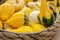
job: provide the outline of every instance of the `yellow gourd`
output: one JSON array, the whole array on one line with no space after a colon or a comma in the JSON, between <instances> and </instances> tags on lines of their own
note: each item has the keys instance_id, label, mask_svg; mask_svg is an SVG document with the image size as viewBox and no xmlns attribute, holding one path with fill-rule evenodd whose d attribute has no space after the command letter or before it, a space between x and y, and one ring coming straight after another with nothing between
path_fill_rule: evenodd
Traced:
<instances>
[{"instance_id":1,"label":"yellow gourd","mask_svg":"<svg viewBox=\"0 0 60 40\"><path fill-rule=\"evenodd\" d=\"M0 21L0 29L4 28L3 27L1 20Z\"/></svg>"},{"instance_id":2,"label":"yellow gourd","mask_svg":"<svg viewBox=\"0 0 60 40\"><path fill-rule=\"evenodd\" d=\"M31 22L29 22L29 24L32 28L34 32L40 32L46 29L43 25L39 24L35 24Z\"/></svg>"},{"instance_id":3,"label":"yellow gourd","mask_svg":"<svg viewBox=\"0 0 60 40\"><path fill-rule=\"evenodd\" d=\"M47 0L41 0L41 6L40 10L41 8L38 18L41 24L47 26L47 27L52 25L56 19L57 15L57 13L58 12L54 11L53 7L47 4Z\"/></svg>"},{"instance_id":4,"label":"yellow gourd","mask_svg":"<svg viewBox=\"0 0 60 40\"><path fill-rule=\"evenodd\" d=\"M29 33L33 32L33 29L29 26L23 26L17 29L12 30L12 32L21 33Z\"/></svg>"},{"instance_id":5,"label":"yellow gourd","mask_svg":"<svg viewBox=\"0 0 60 40\"><path fill-rule=\"evenodd\" d=\"M24 13L18 12L14 14L13 14L11 18L6 21L6 24L10 25L12 28L18 28L24 25Z\"/></svg>"},{"instance_id":6,"label":"yellow gourd","mask_svg":"<svg viewBox=\"0 0 60 40\"><path fill-rule=\"evenodd\" d=\"M8 19L9 17L10 19L10 16L14 14L15 10L12 4L8 3L4 3L0 5L0 18L4 21Z\"/></svg>"},{"instance_id":7,"label":"yellow gourd","mask_svg":"<svg viewBox=\"0 0 60 40\"><path fill-rule=\"evenodd\" d=\"M5 2L10 3L14 6L15 10L16 11L20 11L25 5L24 0L9 0Z\"/></svg>"}]
</instances>

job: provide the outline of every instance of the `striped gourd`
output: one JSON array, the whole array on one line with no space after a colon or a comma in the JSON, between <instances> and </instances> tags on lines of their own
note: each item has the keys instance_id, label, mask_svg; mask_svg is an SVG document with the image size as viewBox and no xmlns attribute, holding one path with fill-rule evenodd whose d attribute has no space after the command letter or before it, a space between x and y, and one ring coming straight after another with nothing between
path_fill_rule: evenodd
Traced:
<instances>
[{"instance_id":1,"label":"striped gourd","mask_svg":"<svg viewBox=\"0 0 60 40\"><path fill-rule=\"evenodd\" d=\"M49 26L53 24L55 20L57 15L55 10L50 6L48 8L47 1L48 0L41 0L42 4L41 2L41 11L38 17L39 20L41 24L46 25L44 26Z\"/></svg>"},{"instance_id":2,"label":"striped gourd","mask_svg":"<svg viewBox=\"0 0 60 40\"><path fill-rule=\"evenodd\" d=\"M9 18L6 22L6 24L12 27L13 28L18 28L22 26L27 24L27 19L25 13L20 12L16 12L18 13L13 14L10 19Z\"/></svg>"}]
</instances>

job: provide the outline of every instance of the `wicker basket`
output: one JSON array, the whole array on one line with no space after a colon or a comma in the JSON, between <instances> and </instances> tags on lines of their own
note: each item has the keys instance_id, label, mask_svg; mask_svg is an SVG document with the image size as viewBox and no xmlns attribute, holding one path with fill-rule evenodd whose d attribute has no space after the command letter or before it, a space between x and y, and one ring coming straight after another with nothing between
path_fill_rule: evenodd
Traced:
<instances>
[{"instance_id":1,"label":"wicker basket","mask_svg":"<svg viewBox=\"0 0 60 40\"><path fill-rule=\"evenodd\" d=\"M58 21L51 26L52 27L47 28L47 30L37 33L25 34L20 34L7 31L3 30L0 30L0 40L51 40L55 34L57 29L60 25L60 17L56 20Z\"/></svg>"},{"instance_id":2,"label":"wicker basket","mask_svg":"<svg viewBox=\"0 0 60 40\"><path fill-rule=\"evenodd\" d=\"M3 30L0 30L0 40L51 40L54 36L56 33L57 28L60 26L60 15L59 15L55 23L51 26L47 28L48 29L37 33L35 33L23 34L15 33Z\"/></svg>"},{"instance_id":3,"label":"wicker basket","mask_svg":"<svg viewBox=\"0 0 60 40\"><path fill-rule=\"evenodd\" d=\"M47 30L42 31L38 33L34 33L24 34L20 34L7 31L3 30L0 30L0 40L51 40L55 34L57 29L60 25L60 18L59 15L56 21L52 26L47 28ZM3 2L0 3L1 5L2 3Z\"/></svg>"}]
</instances>

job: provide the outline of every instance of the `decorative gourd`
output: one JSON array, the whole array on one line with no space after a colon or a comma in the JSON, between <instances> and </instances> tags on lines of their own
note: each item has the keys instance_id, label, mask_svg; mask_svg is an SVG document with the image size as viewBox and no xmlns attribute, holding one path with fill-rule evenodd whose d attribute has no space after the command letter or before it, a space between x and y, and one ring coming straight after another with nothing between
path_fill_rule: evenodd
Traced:
<instances>
[{"instance_id":1,"label":"decorative gourd","mask_svg":"<svg viewBox=\"0 0 60 40\"><path fill-rule=\"evenodd\" d=\"M4 28L3 27L3 25L0 19L0 29Z\"/></svg>"},{"instance_id":2,"label":"decorative gourd","mask_svg":"<svg viewBox=\"0 0 60 40\"><path fill-rule=\"evenodd\" d=\"M34 10L32 9L31 9L25 6L21 11L21 12L25 13L28 18L29 18L30 13Z\"/></svg>"},{"instance_id":3,"label":"decorative gourd","mask_svg":"<svg viewBox=\"0 0 60 40\"><path fill-rule=\"evenodd\" d=\"M38 16L40 12L41 11L35 10L31 12L29 16L29 21L35 23L39 23Z\"/></svg>"},{"instance_id":4,"label":"decorative gourd","mask_svg":"<svg viewBox=\"0 0 60 40\"><path fill-rule=\"evenodd\" d=\"M4 21L8 19L13 13L14 15L15 10L13 5L9 3L4 3L0 5L0 18Z\"/></svg>"},{"instance_id":5,"label":"decorative gourd","mask_svg":"<svg viewBox=\"0 0 60 40\"><path fill-rule=\"evenodd\" d=\"M27 6L32 9L36 8L35 7L36 2L28 2Z\"/></svg>"},{"instance_id":6,"label":"decorative gourd","mask_svg":"<svg viewBox=\"0 0 60 40\"><path fill-rule=\"evenodd\" d=\"M46 25L44 26L49 26L53 24L57 15L55 10L51 7L49 6L48 8L47 1L48 0L41 0L41 11L38 17L39 20L41 24ZM49 7L50 7L50 8L49 9Z\"/></svg>"},{"instance_id":7,"label":"decorative gourd","mask_svg":"<svg viewBox=\"0 0 60 40\"><path fill-rule=\"evenodd\" d=\"M33 29L29 26L24 26L20 27L16 29L10 30L11 32L20 33L32 33L33 31Z\"/></svg>"},{"instance_id":8,"label":"decorative gourd","mask_svg":"<svg viewBox=\"0 0 60 40\"><path fill-rule=\"evenodd\" d=\"M36 24L32 22L29 22L29 24L32 28L34 32L41 32L41 31L46 29L45 26L44 26L40 24Z\"/></svg>"},{"instance_id":9,"label":"decorative gourd","mask_svg":"<svg viewBox=\"0 0 60 40\"><path fill-rule=\"evenodd\" d=\"M16 12L18 13L13 14L10 19L7 20L6 23L7 24L11 26L13 28L18 28L24 25L25 25L26 21L26 17L25 13L20 12Z\"/></svg>"},{"instance_id":10,"label":"decorative gourd","mask_svg":"<svg viewBox=\"0 0 60 40\"><path fill-rule=\"evenodd\" d=\"M40 2L41 1L37 2L39 1L35 2L28 2L27 6L32 9L40 10L40 5L41 7Z\"/></svg>"},{"instance_id":11,"label":"decorative gourd","mask_svg":"<svg viewBox=\"0 0 60 40\"><path fill-rule=\"evenodd\" d=\"M15 9L15 11L20 11L25 5L24 0L9 0L5 2L9 3L13 4L13 5Z\"/></svg>"}]
</instances>

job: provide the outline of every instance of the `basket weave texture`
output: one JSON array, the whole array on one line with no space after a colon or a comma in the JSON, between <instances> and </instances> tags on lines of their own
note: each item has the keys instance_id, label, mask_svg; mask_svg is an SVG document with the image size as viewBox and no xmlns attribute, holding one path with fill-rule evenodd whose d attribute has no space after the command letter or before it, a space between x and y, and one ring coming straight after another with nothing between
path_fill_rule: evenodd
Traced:
<instances>
[{"instance_id":1,"label":"basket weave texture","mask_svg":"<svg viewBox=\"0 0 60 40\"><path fill-rule=\"evenodd\" d=\"M20 34L7 31L3 30L0 30L0 40L51 40L54 36L56 33L57 28L60 26L60 14L59 17L56 22L57 23L55 23L50 27L46 28L48 29L38 33L24 34Z\"/></svg>"}]
</instances>

